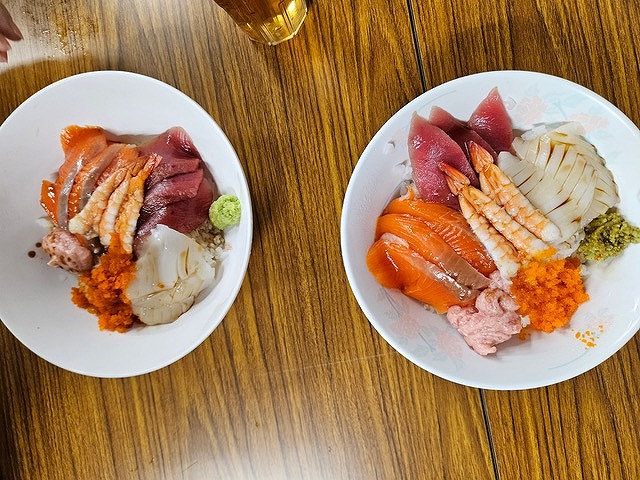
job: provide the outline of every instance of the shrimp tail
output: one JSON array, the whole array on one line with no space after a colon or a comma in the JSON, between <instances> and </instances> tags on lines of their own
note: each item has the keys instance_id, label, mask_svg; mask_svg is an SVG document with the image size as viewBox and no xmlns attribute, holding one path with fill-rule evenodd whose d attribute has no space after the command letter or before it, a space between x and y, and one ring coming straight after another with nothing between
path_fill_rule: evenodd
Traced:
<instances>
[{"instance_id":1,"label":"shrimp tail","mask_svg":"<svg viewBox=\"0 0 640 480\"><path fill-rule=\"evenodd\" d=\"M487 171L490 167L494 163L493 158L489 152L481 146L476 143L472 141L469 141L468 146L470 157L471 162L474 168L479 174Z\"/></svg>"},{"instance_id":2,"label":"shrimp tail","mask_svg":"<svg viewBox=\"0 0 640 480\"><path fill-rule=\"evenodd\" d=\"M452 193L459 194L464 188L466 186L470 185L470 180L461 172L454 167L443 162L438 165L438 168L445 174L445 178L448 186Z\"/></svg>"},{"instance_id":3,"label":"shrimp tail","mask_svg":"<svg viewBox=\"0 0 640 480\"><path fill-rule=\"evenodd\" d=\"M508 214L537 237L546 242L554 241L560 238L560 229L530 203L524 194L518 189L510 178L494 163L494 159L489 152L479 145L473 142L468 143L471 162L474 168L478 173L482 191L500 206L504 207Z\"/></svg>"}]
</instances>

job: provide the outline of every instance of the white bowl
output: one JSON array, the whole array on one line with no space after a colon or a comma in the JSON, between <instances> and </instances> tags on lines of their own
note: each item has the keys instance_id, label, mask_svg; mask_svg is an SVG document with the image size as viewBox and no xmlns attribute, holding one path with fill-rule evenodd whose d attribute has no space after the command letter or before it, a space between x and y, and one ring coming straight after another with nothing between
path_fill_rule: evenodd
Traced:
<instances>
[{"instance_id":1,"label":"white bowl","mask_svg":"<svg viewBox=\"0 0 640 480\"><path fill-rule=\"evenodd\" d=\"M368 319L387 342L408 359L431 373L454 382L474 387L503 390L541 387L569 379L596 366L619 350L640 328L640 267L640 245L633 245L605 267L589 268L585 284L590 300L579 307L568 326L550 333L536 332L524 339L514 338L500 345L496 354L483 357L473 352L445 318L425 310L420 304L397 291L381 287L367 269L365 258L368 249L373 242L376 220L385 206L397 193L408 172L407 136L411 115L415 112L427 117L432 106L441 106L460 119L467 119L478 104L493 87L497 86L516 129L529 129L535 124L572 120L580 121L587 129L587 137L604 157L620 189L619 211L634 225L640 226L640 191L637 181L640 176L640 131L626 116L609 102L587 89L569 81L544 74L520 71L497 71L462 77L432 89L412 101L395 114L376 134L364 151L354 171L346 192L341 222L341 242L344 264L353 293Z\"/></svg>"},{"instance_id":2,"label":"white bowl","mask_svg":"<svg viewBox=\"0 0 640 480\"><path fill-rule=\"evenodd\" d=\"M101 71L72 76L52 84L33 95L15 110L0 127L0 288L0 317L9 330L34 353L59 367L85 375L100 377L126 377L146 373L171 364L191 351L207 338L228 312L240 288L247 269L252 239L252 208L246 179L236 153L220 128L198 104L176 89L155 79L132 73L113 71ZM41 181L57 170L64 159L58 137L63 128L71 124L100 126L117 135L156 135L173 126L182 126L188 132L212 173L221 192L237 195L243 207L241 223L226 232L226 238L232 249L219 265L214 288L175 322L167 325L135 328L124 334L99 330L96 317L77 307L70 300L70 289L78 283L75 276L46 265L47 257L36 245L46 231L36 220L44 215L39 203ZM29 257L28 252L36 252L36 257Z\"/></svg>"}]
</instances>

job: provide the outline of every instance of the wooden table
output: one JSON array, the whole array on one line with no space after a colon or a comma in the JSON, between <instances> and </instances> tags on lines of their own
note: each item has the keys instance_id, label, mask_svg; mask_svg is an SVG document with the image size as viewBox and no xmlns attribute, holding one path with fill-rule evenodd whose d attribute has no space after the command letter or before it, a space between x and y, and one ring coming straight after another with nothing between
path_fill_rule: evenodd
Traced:
<instances>
[{"instance_id":1,"label":"wooden table","mask_svg":"<svg viewBox=\"0 0 640 480\"><path fill-rule=\"evenodd\" d=\"M636 123L640 123L640 3L615 0L519 0L386 0L314 1L301 32L291 41L272 48L251 43L211 0L67 0L4 0L26 37L10 51L10 64L0 66L0 122L35 91L63 77L91 70L114 69L143 73L173 85L200 103L222 127L237 151L247 175L253 201L255 226L252 256L243 286L227 317L203 344L175 364L150 374L126 379L95 379L72 374L45 362L19 343L4 326L0 328L0 477L4 479L411 479L445 478L604 479L640 479L640 344L637 336L601 366L572 380L546 388L512 392L485 391L452 384L418 368L392 349L369 324L349 289L341 261L339 223L343 198L353 167L372 136L395 111L427 89L460 76L488 70L517 69L546 72L580 83L613 102Z\"/></svg>"}]
</instances>

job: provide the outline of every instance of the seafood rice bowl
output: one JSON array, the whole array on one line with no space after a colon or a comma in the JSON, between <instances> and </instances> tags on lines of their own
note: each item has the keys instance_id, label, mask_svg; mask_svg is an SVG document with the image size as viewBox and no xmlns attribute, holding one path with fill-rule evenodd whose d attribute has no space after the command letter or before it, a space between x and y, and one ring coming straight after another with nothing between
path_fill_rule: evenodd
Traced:
<instances>
[{"instance_id":1,"label":"seafood rice bowl","mask_svg":"<svg viewBox=\"0 0 640 480\"><path fill-rule=\"evenodd\" d=\"M43 359L73 372L100 377L123 377L142 374L171 364L197 347L221 323L240 289L249 260L252 232L252 210L246 179L236 154L222 130L198 104L171 86L151 78L127 72L107 71L76 75L47 86L19 106L0 127L3 203L0 217L7 227L0 234L2 272L0 284L7 297L0 305L0 319L21 342ZM84 155L94 144L94 155ZM74 156L88 161L72 162ZM166 160L174 153L176 162Z\"/></svg>"},{"instance_id":2,"label":"seafood rice bowl","mask_svg":"<svg viewBox=\"0 0 640 480\"><path fill-rule=\"evenodd\" d=\"M584 372L615 352L638 328L633 295L625 295L623 286L639 275L629 269L640 248L640 214L628 178L637 178L639 166L628 162L640 142L639 130L613 105L584 88L556 77L528 72L491 72L461 78L435 88L406 105L381 128L361 155L345 195L341 229L343 257L350 285L366 316L390 344L408 358L432 373L465 385L499 389L531 388L561 381ZM543 105L535 116L529 105Z\"/></svg>"}]
</instances>

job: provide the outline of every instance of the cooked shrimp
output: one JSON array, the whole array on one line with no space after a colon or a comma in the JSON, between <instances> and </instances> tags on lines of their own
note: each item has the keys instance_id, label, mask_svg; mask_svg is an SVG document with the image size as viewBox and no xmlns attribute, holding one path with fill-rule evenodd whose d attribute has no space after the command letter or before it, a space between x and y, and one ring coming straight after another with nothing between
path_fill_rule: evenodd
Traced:
<instances>
[{"instance_id":1,"label":"cooked shrimp","mask_svg":"<svg viewBox=\"0 0 640 480\"><path fill-rule=\"evenodd\" d=\"M506 211L480 190L470 185L468 178L463 174L449 165L441 163L440 168L446 175L447 183L452 192L458 195L459 199L464 197L478 213L483 215L495 228L499 232L522 254L526 256L531 256L545 254L550 248L547 244L535 236L511 217Z\"/></svg>"},{"instance_id":2,"label":"cooked shrimp","mask_svg":"<svg viewBox=\"0 0 640 480\"><path fill-rule=\"evenodd\" d=\"M68 228L71 233L81 234L87 237L97 236L99 232L99 222L107 206L108 201L112 193L124 179L127 173L127 169L122 169L115 172L104 182L96 188L82 210L69 221Z\"/></svg>"},{"instance_id":3,"label":"cooked shrimp","mask_svg":"<svg viewBox=\"0 0 640 480\"><path fill-rule=\"evenodd\" d=\"M515 274L520 267L518 254L515 248L503 235L498 232L484 216L482 216L464 196L460 196L459 201L461 212L467 221L473 232L488 251L501 274L506 278L509 278Z\"/></svg>"},{"instance_id":4,"label":"cooked shrimp","mask_svg":"<svg viewBox=\"0 0 640 480\"><path fill-rule=\"evenodd\" d=\"M129 182L127 193L125 198L120 207L115 224L115 232L120 238L121 244L126 253L132 253L133 240L136 226L144 200L144 185L147 178L163 157L156 154L151 154L141 170Z\"/></svg>"},{"instance_id":5,"label":"cooked shrimp","mask_svg":"<svg viewBox=\"0 0 640 480\"><path fill-rule=\"evenodd\" d=\"M99 234L101 244L106 247L110 245L111 241L111 235L114 233L116 221L120 208L127 194L130 181L132 177L131 172L128 172L125 178L117 187L110 196L106 207L101 217L99 224Z\"/></svg>"},{"instance_id":6,"label":"cooked shrimp","mask_svg":"<svg viewBox=\"0 0 640 480\"><path fill-rule=\"evenodd\" d=\"M489 152L474 142L469 142L469 150L472 163L479 176L482 191L498 204L504 208L510 216L540 239L546 242L552 242L560 238L560 229L537 209L531 203L521 192L504 172L494 163L493 158Z\"/></svg>"}]
</instances>

